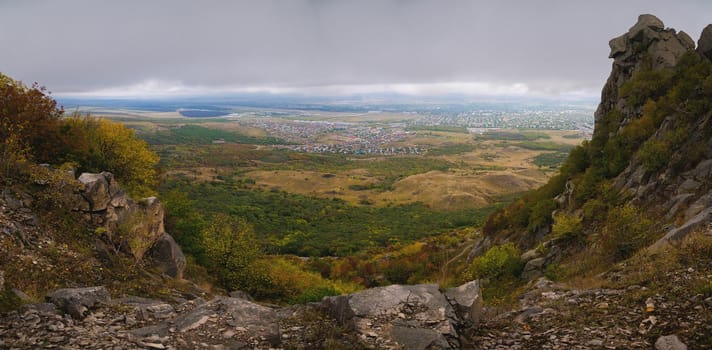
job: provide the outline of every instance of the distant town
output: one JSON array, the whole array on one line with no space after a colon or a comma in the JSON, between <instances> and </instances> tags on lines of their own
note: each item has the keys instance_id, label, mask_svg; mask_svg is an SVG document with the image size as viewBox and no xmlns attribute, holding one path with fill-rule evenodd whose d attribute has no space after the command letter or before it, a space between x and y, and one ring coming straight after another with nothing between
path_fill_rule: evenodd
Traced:
<instances>
[{"instance_id":1,"label":"distant town","mask_svg":"<svg viewBox=\"0 0 712 350\"><path fill-rule=\"evenodd\" d=\"M427 152L427 147L420 145L408 145L398 144L417 134L416 130L459 130L472 134L481 134L502 129L573 130L583 138L590 138L593 130L593 108L544 108L543 109L531 108L500 110L493 108L465 111L433 110L408 114L409 118L403 121L391 122L376 121L370 122L350 122L315 120L303 120L290 114L288 118L283 113L268 115L262 113L258 118L254 118L254 114L233 114L240 124L264 130L271 136L286 140L290 145L277 145L276 147L302 152L315 153L369 154L380 155L421 154Z\"/></svg>"}]
</instances>

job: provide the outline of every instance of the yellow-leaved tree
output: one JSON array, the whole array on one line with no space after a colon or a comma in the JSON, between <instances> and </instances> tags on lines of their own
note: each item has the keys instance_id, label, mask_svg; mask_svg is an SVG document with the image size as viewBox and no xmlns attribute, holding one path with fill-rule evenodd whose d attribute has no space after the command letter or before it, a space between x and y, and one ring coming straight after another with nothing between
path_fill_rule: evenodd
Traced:
<instances>
[{"instance_id":1,"label":"yellow-leaved tree","mask_svg":"<svg viewBox=\"0 0 712 350\"><path fill-rule=\"evenodd\" d=\"M140 139L136 138L134 130L127 128L123 124L104 119L88 117L81 118L75 117L65 123L79 125L86 131L88 147L88 154L83 166L86 170L95 172L104 171L111 171L132 196L141 197L155 194L152 188L156 184L157 173L156 168L159 158L157 154L149 150L147 143Z\"/></svg>"}]
</instances>

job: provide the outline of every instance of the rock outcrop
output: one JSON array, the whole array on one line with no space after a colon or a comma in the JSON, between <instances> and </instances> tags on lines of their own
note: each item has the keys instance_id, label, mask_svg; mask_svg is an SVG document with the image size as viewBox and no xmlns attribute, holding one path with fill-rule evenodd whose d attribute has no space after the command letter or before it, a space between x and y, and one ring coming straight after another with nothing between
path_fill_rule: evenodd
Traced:
<instances>
[{"instance_id":1,"label":"rock outcrop","mask_svg":"<svg viewBox=\"0 0 712 350\"><path fill-rule=\"evenodd\" d=\"M480 322L482 314L483 302L481 291L481 284L479 280L474 280L460 286L448 289L445 293L445 296L453 307L459 320L468 323L468 326L476 325Z\"/></svg>"},{"instance_id":2,"label":"rock outcrop","mask_svg":"<svg viewBox=\"0 0 712 350\"><path fill-rule=\"evenodd\" d=\"M104 234L110 242L123 251L134 256L136 260L142 259L148 248L162 236L165 232L163 224L164 212L159 200L154 197L145 198L137 203L133 200L119 187L111 173L103 172L98 174L84 173L79 176L78 181L84 185L84 189L80 191L77 209L86 215L91 223L101 227Z\"/></svg>"},{"instance_id":3,"label":"rock outcrop","mask_svg":"<svg viewBox=\"0 0 712 350\"><path fill-rule=\"evenodd\" d=\"M706 57L712 61L712 23L703 29L700 39L698 41L698 46L697 51L702 55Z\"/></svg>"},{"instance_id":4,"label":"rock outcrop","mask_svg":"<svg viewBox=\"0 0 712 350\"><path fill-rule=\"evenodd\" d=\"M76 210L81 211L90 223L98 227L97 232L101 234L105 241L116 249L131 255L137 260L142 260L150 249L152 258L156 261L156 265L169 275L173 277L181 278L186 263L185 258L180 248L169 234L165 232L164 223L164 210L162 205L156 197L150 197L142 199L137 202L132 199L120 188L113 175L107 171L100 173L84 173L79 176L78 180L83 186L78 195Z\"/></svg>"},{"instance_id":5,"label":"rock outcrop","mask_svg":"<svg viewBox=\"0 0 712 350\"><path fill-rule=\"evenodd\" d=\"M637 154L633 154L628 166L613 180L613 187L625 201L634 203L652 213L659 214L666 221L679 223L678 227L666 228L667 233L661 241L655 244L655 250L670 241L678 241L697 228L706 223L712 218L705 210L712 206L712 189L705 185L712 180L712 153L709 149L708 129L712 121L712 115L704 112L694 116L693 120L681 121L683 112L667 114L650 139L659 143L674 132L680 133L680 125L685 125L685 138L670 150L670 163L677 163L683 166L665 166L653 172L648 168ZM673 68L686 53L695 52L694 42L686 33L667 28L658 18L651 15L641 15L635 25L626 33L612 40L610 57L614 59L612 70L607 82L603 89L601 101L595 114L596 128L593 139L605 140L614 135L621 135L622 128L643 115L643 106L639 100L635 105L619 94L621 87L632 78L634 73L643 69L661 70ZM712 24L703 29L696 52L709 59L712 55ZM696 157L689 156L697 153Z\"/></svg>"},{"instance_id":6,"label":"rock outcrop","mask_svg":"<svg viewBox=\"0 0 712 350\"><path fill-rule=\"evenodd\" d=\"M170 235L165 232L153 245L149 252L150 256L155 262L156 266L160 268L164 273L172 277L181 279L183 276L183 272L186 266L186 259L180 247Z\"/></svg>"},{"instance_id":7,"label":"rock outcrop","mask_svg":"<svg viewBox=\"0 0 712 350\"><path fill-rule=\"evenodd\" d=\"M673 67L685 53L694 49L694 41L684 32L677 32L673 29L666 29L662 21L653 15L645 14L639 16L638 21L628 32L611 40L609 44L611 50L609 57L614 59L611 73L603 89L601 102L595 114L596 132L606 129L613 133L617 132L618 128L629 123L638 111L631 110L631 107L625 105L618 92L619 88L632 77L633 73L642 69L645 64L650 63L654 69L667 68ZM602 121L615 107L624 112L624 117L618 127L602 128Z\"/></svg>"}]
</instances>

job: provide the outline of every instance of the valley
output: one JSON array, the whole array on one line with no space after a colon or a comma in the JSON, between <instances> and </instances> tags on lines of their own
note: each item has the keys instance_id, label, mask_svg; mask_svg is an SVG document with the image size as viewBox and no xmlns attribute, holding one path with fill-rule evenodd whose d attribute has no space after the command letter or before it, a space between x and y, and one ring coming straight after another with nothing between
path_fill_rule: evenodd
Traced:
<instances>
[{"instance_id":1,"label":"valley","mask_svg":"<svg viewBox=\"0 0 712 350\"><path fill-rule=\"evenodd\" d=\"M395 243L404 244L450 230L480 225L489 212L508 203L519 194L543 184L552 176L568 150L584 141L586 122L578 130L532 129L468 128L464 125L453 126L447 120L460 123L459 112L450 118L441 116L437 125L426 125L433 117L432 113L378 112L362 113L252 109L249 113L221 118L165 118L151 114L123 116L117 119L136 131L161 157L162 177L160 191L164 199L171 190L187 194L201 215L209 216L221 212L246 218L264 242L266 251L312 256L352 254L373 247L387 248ZM542 120L552 120L551 115L537 110L530 110ZM516 121L520 114L512 114L501 120ZM498 108L505 111L513 108L503 103ZM110 119L117 118L115 114L105 114ZM567 127L568 123L549 127Z\"/></svg>"},{"instance_id":2,"label":"valley","mask_svg":"<svg viewBox=\"0 0 712 350\"><path fill-rule=\"evenodd\" d=\"M628 30L609 41L610 74L598 96L606 54L589 49L623 27L604 2L590 3L591 16L574 15L568 7L552 6L545 13L523 2L497 13L498 2L468 2L471 6L385 0L371 3L295 2L256 10L268 2L217 2L214 14L198 4L172 3L156 13L109 2L81 16L64 14L61 26L33 20L45 8L63 12L52 3L34 6L1 3L0 27L13 27L7 58L9 75L0 72L0 349L290 349L486 350L567 349L712 349L712 23L703 28L697 41L644 12ZM54 44L43 40L51 30L90 49L79 55L52 55L51 65L42 61ZM94 26L103 40L88 36L81 19L120 15L129 10L130 27ZM683 2L670 7L671 24L681 12L693 28L709 20ZM59 87L56 96L41 84L22 82L35 76ZM641 11L642 4L617 3L618 12ZM595 11L607 14L611 28L600 27ZM141 51L139 56L121 45L127 39ZM177 44L193 44L177 56L171 47ZM94 5L61 5L78 12ZM531 26L534 11L544 19ZM472 20L483 13L494 21Z\"/></svg>"}]
</instances>

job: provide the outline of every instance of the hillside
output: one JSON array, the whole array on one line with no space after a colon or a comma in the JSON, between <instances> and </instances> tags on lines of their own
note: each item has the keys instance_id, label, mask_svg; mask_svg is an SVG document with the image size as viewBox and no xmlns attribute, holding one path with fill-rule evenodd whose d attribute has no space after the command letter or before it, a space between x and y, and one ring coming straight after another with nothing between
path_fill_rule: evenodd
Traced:
<instances>
[{"instance_id":1,"label":"hillside","mask_svg":"<svg viewBox=\"0 0 712 350\"><path fill-rule=\"evenodd\" d=\"M250 174L256 179L209 174L210 182L179 176L162 184L166 208L155 195L158 185L158 156L123 124L75 115L67 116L40 86L28 87L0 74L0 312L0 349L55 348L130 349L582 349L712 349L712 87L712 25L706 27L696 45L688 35L667 27L653 15L641 15L633 27L610 42L613 65L596 113L593 139L573 149L558 171L547 183L491 214L481 228L471 227L485 211L466 212L468 219L440 213L420 203L404 206L347 206L346 201L275 191L246 192L260 182L311 192L299 183L309 181L298 166L335 158L276 153L297 168L285 179L274 178L276 170ZM391 183L395 194L453 192L453 201L432 206L457 206L473 197L462 183L446 188L437 182L424 184L415 173ZM492 172L477 185L502 187L477 190L483 197L495 197L509 188L524 189L544 180L540 177L518 178ZM426 168L429 179L452 176L420 158L405 159L408 168ZM293 226L293 233L284 237L255 235L255 231L273 232L277 226ZM312 257L266 254L264 246ZM351 231L339 231L333 220L349 221ZM228 149L257 154L263 151L237 145ZM213 215L204 215L195 209L218 206ZM190 159L203 156L187 149L181 154ZM211 143L212 133L190 142ZM283 143L276 139L259 139L261 144ZM155 143L174 137L164 131ZM254 227L237 214L251 215ZM445 227L451 229L435 236L432 231ZM252 160L229 158L235 165ZM393 235L384 227L409 234Z\"/></svg>"},{"instance_id":2,"label":"hillside","mask_svg":"<svg viewBox=\"0 0 712 350\"><path fill-rule=\"evenodd\" d=\"M710 51L712 25L704 29L697 48L686 33L665 27L654 15L641 15L637 23L624 34L611 40L612 71L603 89L601 101L595 114L596 124L593 138L572 151L557 175L545 185L491 216L483 228L484 234L469 257L476 263L490 260L504 245L515 243L511 255L522 265L511 274L537 283L527 286L503 276L493 276L492 287L520 286L516 293L523 307L519 312L495 318L493 330L506 329L502 334L509 343L524 347L584 347L649 348L658 336L676 333L693 348L709 348L712 344L709 310L712 306L710 274L712 267L710 214L712 150L712 65ZM497 345L497 333L479 330L477 340ZM511 304L513 295L495 291ZM645 308L647 300L652 305L664 305Z\"/></svg>"}]
</instances>

